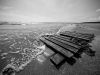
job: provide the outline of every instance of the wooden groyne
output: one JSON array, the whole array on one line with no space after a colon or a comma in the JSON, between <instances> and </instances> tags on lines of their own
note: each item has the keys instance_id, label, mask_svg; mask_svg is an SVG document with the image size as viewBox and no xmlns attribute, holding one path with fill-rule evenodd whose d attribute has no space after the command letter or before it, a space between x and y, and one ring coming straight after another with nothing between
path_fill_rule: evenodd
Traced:
<instances>
[{"instance_id":1,"label":"wooden groyne","mask_svg":"<svg viewBox=\"0 0 100 75\"><path fill-rule=\"evenodd\" d=\"M76 61L76 59L81 58L82 53L84 53L92 57L93 56L95 56L95 51L92 50L90 44L94 38L95 37L94 34L81 33L66 31L58 34L48 35L42 35L40 38L41 41L49 48L53 51L54 51L54 53L51 57L50 60L58 70L65 62L66 62L71 65L74 65ZM56 55L59 55L63 57L63 59L61 61L57 62L52 58L55 58Z\"/></svg>"}]
</instances>

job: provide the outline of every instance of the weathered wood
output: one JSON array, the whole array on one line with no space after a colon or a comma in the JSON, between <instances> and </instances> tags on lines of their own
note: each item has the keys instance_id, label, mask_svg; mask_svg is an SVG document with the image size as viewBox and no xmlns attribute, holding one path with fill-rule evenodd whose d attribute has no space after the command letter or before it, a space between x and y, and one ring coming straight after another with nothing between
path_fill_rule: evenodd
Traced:
<instances>
[{"instance_id":1,"label":"weathered wood","mask_svg":"<svg viewBox=\"0 0 100 75\"><path fill-rule=\"evenodd\" d=\"M94 36L94 34L88 34L90 33L86 34L88 33L82 33L76 32L64 31L66 32L62 32L59 34L64 34L73 35L77 37L89 37L93 38Z\"/></svg>"},{"instance_id":2,"label":"weathered wood","mask_svg":"<svg viewBox=\"0 0 100 75\"><path fill-rule=\"evenodd\" d=\"M70 46L69 45L57 40L52 38L51 39L46 37L44 38L60 46L73 53L75 53L79 50L75 48L74 47Z\"/></svg>"},{"instance_id":3,"label":"weathered wood","mask_svg":"<svg viewBox=\"0 0 100 75\"><path fill-rule=\"evenodd\" d=\"M68 41L64 38L62 38L59 36L53 36L49 38L52 38L61 42L65 44L67 44L71 46L72 47L77 48L75 49L80 49L82 47L78 45L77 45L70 41Z\"/></svg>"},{"instance_id":4,"label":"weathered wood","mask_svg":"<svg viewBox=\"0 0 100 75\"><path fill-rule=\"evenodd\" d=\"M88 41L86 42L91 42L93 40L94 36L94 34L89 34L81 33L71 32L68 31L60 33L60 35L64 36L77 38L83 40Z\"/></svg>"},{"instance_id":5,"label":"weathered wood","mask_svg":"<svg viewBox=\"0 0 100 75\"><path fill-rule=\"evenodd\" d=\"M75 46L79 46L83 47L89 43L85 41L80 40L82 41L80 41L75 38L67 37L66 39L66 36L55 35L54 37L55 37L62 40L67 41L65 42L70 42L70 43L75 45L73 46L77 45ZM67 40L67 38L68 38L68 39ZM84 43L84 44L83 45L83 43Z\"/></svg>"},{"instance_id":6,"label":"weathered wood","mask_svg":"<svg viewBox=\"0 0 100 75\"><path fill-rule=\"evenodd\" d=\"M71 65L73 65L76 61L73 57L73 53L72 53L61 47L57 45L52 42L50 42L50 41L45 39L41 37L40 40L45 44L46 44L47 47L51 49L57 54L59 54L65 58L57 64L55 63L57 62L53 62L55 61L51 58L50 57L50 61L54 64L57 69L58 69L66 62L70 64ZM56 55L51 56L54 57Z\"/></svg>"},{"instance_id":7,"label":"weathered wood","mask_svg":"<svg viewBox=\"0 0 100 75\"><path fill-rule=\"evenodd\" d=\"M91 51L93 50L91 49L89 44L94 38L94 34L89 34L81 33L71 32L67 31L69 32L65 31L67 32L63 32L59 34L47 35L45 35L41 36L40 40L49 48L55 52L55 54L51 57L53 57L57 54L59 54L65 58L57 64L54 60L55 59L50 58L50 61L54 64L57 69L58 69L66 62L70 64L71 65L72 65L77 61L73 58L81 58L81 54L84 53L85 53L90 56L95 56L95 51Z\"/></svg>"},{"instance_id":8,"label":"weathered wood","mask_svg":"<svg viewBox=\"0 0 100 75\"><path fill-rule=\"evenodd\" d=\"M72 53L67 50L64 48L54 43L43 38L40 38L41 41L47 45L47 47L52 48L53 51L62 55L63 56L67 57L71 57L72 56L74 52Z\"/></svg>"},{"instance_id":9,"label":"weathered wood","mask_svg":"<svg viewBox=\"0 0 100 75\"><path fill-rule=\"evenodd\" d=\"M81 46L75 45L78 47L74 47L75 44L72 43L68 44L70 43L59 39L52 36L48 37L46 36L44 36L42 37L49 41L65 49L66 50L67 50L72 53L73 53L73 57L80 58L81 58L81 54L84 52L85 52L86 49L90 47L88 46ZM72 44L74 45L71 45Z\"/></svg>"},{"instance_id":10,"label":"weathered wood","mask_svg":"<svg viewBox=\"0 0 100 75\"><path fill-rule=\"evenodd\" d=\"M75 59L71 57L72 58L66 58L62 60L62 61L57 64L51 59L50 60L55 66L58 70L65 62L66 64L66 60L68 64L73 65L75 64L76 60Z\"/></svg>"},{"instance_id":11,"label":"weathered wood","mask_svg":"<svg viewBox=\"0 0 100 75\"><path fill-rule=\"evenodd\" d=\"M65 41L72 43L76 45L76 43L74 43L70 37L63 36L59 35L53 35L53 37L58 38ZM80 45L79 44L79 46L80 46Z\"/></svg>"}]
</instances>

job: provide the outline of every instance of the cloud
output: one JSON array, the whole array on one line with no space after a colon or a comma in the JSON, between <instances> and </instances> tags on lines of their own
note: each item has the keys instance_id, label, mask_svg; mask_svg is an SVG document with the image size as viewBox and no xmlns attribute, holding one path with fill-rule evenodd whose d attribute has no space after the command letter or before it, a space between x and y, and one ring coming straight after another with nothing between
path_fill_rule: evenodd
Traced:
<instances>
[{"instance_id":1,"label":"cloud","mask_svg":"<svg viewBox=\"0 0 100 75\"><path fill-rule=\"evenodd\" d=\"M79 19L82 21L88 22L93 21L100 21L100 16L90 17L92 16L86 16L82 18Z\"/></svg>"},{"instance_id":2,"label":"cloud","mask_svg":"<svg viewBox=\"0 0 100 75\"><path fill-rule=\"evenodd\" d=\"M23 15L22 15L11 12L8 13L4 12L0 12L0 20L15 21L17 22L18 21L23 21L21 22L25 21L24 22L32 21L32 19L35 19L29 16ZM8 20L8 18L9 18L9 19Z\"/></svg>"},{"instance_id":3,"label":"cloud","mask_svg":"<svg viewBox=\"0 0 100 75\"><path fill-rule=\"evenodd\" d=\"M96 12L100 12L100 9L97 9Z\"/></svg>"},{"instance_id":4,"label":"cloud","mask_svg":"<svg viewBox=\"0 0 100 75\"><path fill-rule=\"evenodd\" d=\"M6 6L0 6L0 10L8 10L13 8L14 7Z\"/></svg>"},{"instance_id":5,"label":"cloud","mask_svg":"<svg viewBox=\"0 0 100 75\"><path fill-rule=\"evenodd\" d=\"M21 22L41 22L50 21L54 21L57 20L51 17L46 17L37 15L33 15L29 16L29 15L20 14L12 12L0 12L0 20L3 21L8 21Z\"/></svg>"},{"instance_id":6,"label":"cloud","mask_svg":"<svg viewBox=\"0 0 100 75\"><path fill-rule=\"evenodd\" d=\"M25 18L25 21L31 20L36 21L81 21L85 19L81 17L88 16L97 16L96 9L93 8L97 7L93 5L96 5L91 3L94 1L86 0L8 0L10 1L6 0L2 0L2 2L0 2L0 15L2 11L2 13L7 13L3 15L5 16L9 16L8 19L12 19L13 16L13 19L20 18L22 19L20 20L24 20ZM14 13L12 14L7 14L9 13ZM97 11L99 11L98 9ZM94 12L96 13L93 13ZM80 19L81 18L83 19Z\"/></svg>"},{"instance_id":7,"label":"cloud","mask_svg":"<svg viewBox=\"0 0 100 75\"><path fill-rule=\"evenodd\" d=\"M100 16L96 17L92 17L87 19L87 21L100 21Z\"/></svg>"}]
</instances>

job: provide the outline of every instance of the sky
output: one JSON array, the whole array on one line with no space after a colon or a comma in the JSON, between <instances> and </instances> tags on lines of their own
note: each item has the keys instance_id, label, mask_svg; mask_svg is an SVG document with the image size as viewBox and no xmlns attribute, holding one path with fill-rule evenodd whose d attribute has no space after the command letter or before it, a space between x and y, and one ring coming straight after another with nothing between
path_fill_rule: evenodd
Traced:
<instances>
[{"instance_id":1,"label":"sky","mask_svg":"<svg viewBox=\"0 0 100 75\"><path fill-rule=\"evenodd\" d=\"M100 0L0 0L0 21L22 22L77 22L94 21L100 21Z\"/></svg>"}]
</instances>

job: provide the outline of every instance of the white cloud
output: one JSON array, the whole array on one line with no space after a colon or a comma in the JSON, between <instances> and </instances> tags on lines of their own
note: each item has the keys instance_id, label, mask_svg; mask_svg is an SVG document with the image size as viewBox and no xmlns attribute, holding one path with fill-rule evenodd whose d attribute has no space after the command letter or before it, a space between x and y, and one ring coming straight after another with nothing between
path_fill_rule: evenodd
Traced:
<instances>
[{"instance_id":1,"label":"white cloud","mask_svg":"<svg viewBox=\"0 0 100 75\"><path fill-rule=\"evenodd\" d=\"M87 20L88 21L100 21L100 16L98 17L93 17L92 19L92 17Z\"/></svg>"},{"instance_id":2,"label":"white cloud","mask_svg":"<svg viewBox=\"0 0 100 75\"><path fill-rule=\"evenodd\" d=\"M14 7L6 6L0 6L0 9L3 10L8 10L13 8Z\"/></svg>"},{"instance_id":3,"label":"white cloud","mask_svg":"<svg viewBox=\"0 0 100 75\"><path fill-rule=\"evenodd\" d=\"M1 2L3 3L0 2L1 5L0 6L0 13L3 12L1 13L6 13L6 14L3 15L8 17L8 19L12 19L13 16L14 18L13 19L20 18L24 21L25 18L25 21L31 20L34 21L81 21L83 20L83 22L85 18L82 18L84 16L90 16L90 18L93 14L93 16L97 16L97 13L95 13L91 12L93 11L95 12L96 10L93 5L92 6L90 2L89 4L87 3L92 1L88 0L90 1L86 0L8 0L10 1L6 0L7 1L1 0L5 2ZM7 14L10 13L12 14ZM80 19L81 17L82 19ZM17 19L19 20L21 20L19 19ZM13 15L12 13L13 12Z\"/></svg>"},{"instance_id":4,"label":"white cloud","mask_svg":"<svg viewBox=\"0 0 100 75\"><path fill-rule=\"evenodd\" d=\"M96 12L100 12L100 9L97 9Z\"/></svg>"}]
</instances>

